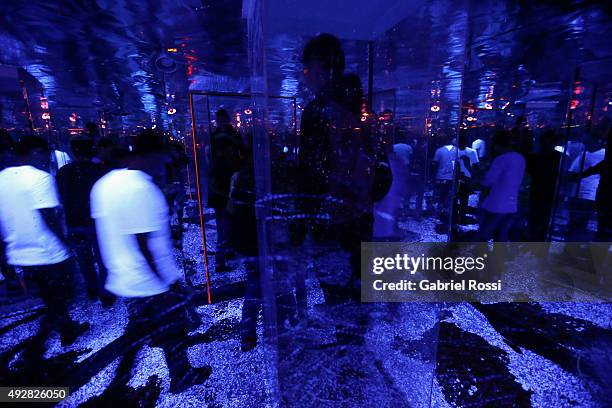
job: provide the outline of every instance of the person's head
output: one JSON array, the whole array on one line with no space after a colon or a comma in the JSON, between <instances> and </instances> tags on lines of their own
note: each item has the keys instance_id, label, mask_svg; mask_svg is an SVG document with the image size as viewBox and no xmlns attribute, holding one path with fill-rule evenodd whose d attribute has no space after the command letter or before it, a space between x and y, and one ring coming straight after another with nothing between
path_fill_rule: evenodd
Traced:
<instances>
[{"instance_id":1,"label":"person's head","mask_svg":"<svg viewBox=\"0 0 612 408\"><path fill-rule=\"evenodd\" d=\"M329 82L334 79L340 78L344 72L345 64L345 55L340 42L338 38L330 34L320 34L309 41L304 48L302 58L304 69L304 74L307 86L315 93L319 91Z\"/></svg>"},{"instance_id":2,"label":"person's head","mask_svg":"<svg viewBox=\"0 0 612 408\"><path fill-rule=\"evenodd\" d=\"M90 136L80 135L73 138L70 142L71 150L75 157L76 161L89 161L93 157L94 145L93 139Z\"/></svg>"},{"instance_id":3,"label":"person's head","mask_svg":"<svg viewBox=\"0 0 612 408\"><path fill-rule=\"evenodd\" d=\"M98 158L105 162L109 162L112 157L112 153L115 146L114 142L109 138L103 138L98 141L96 148L97 155Z\"/></svg>"},{"instance_id":4,"label":"person's head","mask_svg":"<svg viewBox=\"0 0 612 408\"><path fill-rule=\"evenodd\" d=\"M21 164L28 164L43 170L48 171L49 169L51 152L47 141L37 136L28 135L29 136L22 136L15 146L14 152L15 152L17 159Z\"/></svg>"},{"instance_id":5,"label":"person's head","mask_svg":"<svg viewBox=\"0 0 612 408\"><path fill-rule=\"evenodd\" d=\"M157 131L146 129L137 134L134 139L132 152L127 158L126 166L131 169L141 170L153 175L159 167L158 159L158 155L164 151L164 146L162 136Z\"/></svg>"},{"instance_id":6,"label":"person's head","mask_svg":"<svg viewBox=\"0 0 612 408\"><path fill-rule=\"evenodd\" d=\"M87 122L85 125L85 129L87 134L91 137L96 139L99 135L99 129L98 125L94 122Z\"/></svg>"},{"instance_id":7,"label":"person's head","mask_svg":"<svg viewBox=\"0 0 612 408\"><path fill-rule=\"evenodd\" d=\"M218 109L215 116L216 120L217 127L221 128L225 128L229 126L230 124L230 117L228 113L225 109Z\"/></svg>"},{"instance_id":8,"label":"person's head","mask_svg":"<svg viewBox=\"0 0 612 408\"><path fill-rule=\"evenodd\" d=\"M438 132L438 138L443 146L446 146L451 145L456 146L457 142L457 141L453 134L451 129L445 130L443 129Z\"/></svg>"},{"instance_id":9,"label":"person's head","mask_svg":"<svg viewBox=\"0 0 612 408\"><path fill-rule=\"evenodd\" d=\"M392 110L388 109L384 109L380 114L380 119L383 124L392 124L394 120L394 114Z\"/></svg>"},{"instance_id":10,"label":"person's head","mask_svg":"<svg viewBox=\"0 0 612 408\"><path fill-rule=\"evenodd\" d=\"M540 147L541 151L545 153L554 151L555 146L558 139L557 135L554 130L545 130L540 137Z\"/></svg>"},{"instance_id":11,"label":"person's head","mask_svg":"<svg viewBox=\"0 0 612 408\"><path fill-rule=\"evenodd\" d=\"M514 137L512 133L504 130L500 130L495 133L493 137L493 141L494 149L497 153L505 153L513 150L513 141Z\"/></svg>"},{"instance_id":12,"label":"person's head","mask_svg":"<svg viewBox=\"0 0 612 408\"><path fill-rule=\"evenodd\" d=\"M0 129L0 154L5 153L10 153L12 152L14 147L14 143L12 138L9 132L4 129Z\"/></svg>"}]
</instances>

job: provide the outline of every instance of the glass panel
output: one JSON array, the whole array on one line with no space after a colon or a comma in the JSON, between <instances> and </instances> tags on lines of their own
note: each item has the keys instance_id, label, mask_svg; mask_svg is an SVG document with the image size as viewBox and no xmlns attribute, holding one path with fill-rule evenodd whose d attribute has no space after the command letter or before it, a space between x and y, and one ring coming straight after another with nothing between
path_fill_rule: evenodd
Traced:
<instances>
[{"instance_id":1,"label":"glass panel","mask_svg":"<svg viewBox=\"0 0 612 408\"><path fill-rule=\"evenodd\" d=\"M269 379L281 406L307 406L317 402L355 406L387 405L392 401L411 406L429 406L435 366L439 306L435 304L366 304L360 302L360 242L373 240L376 227L373 184L376 169L393 151L395 134L406 139L404 132L423 130L429 99L421 108L421 127L403 115L395 133L395 124L384 124L359 95L367 93L368 69L369 42L376 39L375 29L339 38L346 56L346 73L356 74L328 84L331 98L348 98L328 103L321 92L307 86L300 55L305 44L326 21L329 10L323 7L308 10L313 24L279 28L272 15L281 5L267 4L267 43L250 45L258 54L252 59L265 65L266 86L261 88L261 67L254 67L253 88L293 92L297 100L299 140L278 144L275 137L260 138L255 134L255 168L256 176L259 258L258 264L248 266L247 293L243 314L253 316L242 321L254 321L258 307L251 294L261 291L263 298L268 371L274 377ZM275 118L274 100L267 98L267 115L261 116L268 133L288 132L291 123ZM393 93L377 93L374 87L373 106L377 109L382 102L392 111L401 109L395 105ZM398 169L397 189L404 195L410 169ZM254 12L249 22L251 33L263 27ZM414 177L425 177L427 164L419 160ZM242 336L243 342L254 336L254 326L245 325ZM416 133L420 149L427 151L427 135ZM417 232L400 238L408 242L424 237ZM335 86L344 87L340 95L332 93ZM261 2L253 1L251 7L261 7ZM285 14L282 21L294 21ZM455 168L450 164L451 180Z\"/></svg>"}]
</instances>

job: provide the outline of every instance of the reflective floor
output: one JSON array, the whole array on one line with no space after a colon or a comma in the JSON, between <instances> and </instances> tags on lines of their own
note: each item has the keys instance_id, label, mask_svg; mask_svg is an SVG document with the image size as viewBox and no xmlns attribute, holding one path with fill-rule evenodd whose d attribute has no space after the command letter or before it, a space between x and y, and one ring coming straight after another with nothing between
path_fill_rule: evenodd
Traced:
<instances>
[{"instance_id":1,"label":"reflective floor","mask_svg":"<svg viewBox=\"0 0 612 408\"><path fill-rule=\"evenodd\" d=\"M234 261L230 272L216 273L212 264L213 303L208 306L204 289L197 289L190 300L197 317L189 338L177 339L173 347L187 347L191 366L202 368L181 393L171 393L168 360L173 359L160 348L140 343L152 333L142 333L142 337L127 338L125 332L128 322L126 305L121 299L108 309L81 296L70 312L75 319L89 322L91 327L70 346L62 347L58 336L54 335L46 342L44 359L23 361L42 314L42 304L34 298L15 295L3 297L0 337L0 384L32 383L53 385L60 382L70 387L71 396L59 406L98 406L105 405L247 407L272 405L274 387L268 380L271 366L277 371L281 406L428 406L441 407L464 406L600 407L606 405L612 352L612 304L362 304L357 301L335 302L324 297L320 279L306 271L307 302L304 319L298 324L278 328L276 363L271 360L263 345L263 317L258 317L256 346L249 351L241 351L241 325L246 273L243 267ZM196 217L189 217L184 229L183 252L177 250L177 256L184 265L187 279L196 285L202 281L201 254L199 223ZM206 213L209 255L214 254L215 238L214 216ZM121 357L137 347L134 366L121 365ZM416 237L433 233L415 228L429 223L406 225ZM429 377L435 366L435 377Z\"/></svg>"}]
</instances>

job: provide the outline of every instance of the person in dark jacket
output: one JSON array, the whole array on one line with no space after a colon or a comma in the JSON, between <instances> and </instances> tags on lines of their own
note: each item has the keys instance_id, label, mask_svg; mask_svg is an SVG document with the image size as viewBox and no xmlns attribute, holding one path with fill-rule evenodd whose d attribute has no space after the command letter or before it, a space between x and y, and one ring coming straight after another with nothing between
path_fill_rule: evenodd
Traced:
<instances>
[{"instance_id":1,"label":"person in dark jacket","mask_svg":"<svg viewBox=\"0 0 612 408\"><path fill-rule=\"evenodd\" d=\"M299 155L300 192L319 198L303 208L307 215L319 214L326 220L327 237L338 241L344 250L349 253L353 280L358 283L360 275L360 245L362 241L371 241L373 231L373 206L378 162L390 169L383 149L378 149L368 118L373 116L364 108L361 82L355 74L344 74L345 60L343 49L338 39L330 34L321 34L308 42L303 51L304 72L307 85L315 94L315 98L307 106L302 114ZM321 224L309 221L299 233L316 230Z\"/></svg>"},{"instance_id":2,"label":"person in dark jacket","mask_svg":"<svg viewBox=\"0 0 612 408\"><path fill-rule=\"evenodd\" d=\"M535 242L542 242L546 240L547 231L552 211L560 162L562 157L560 152L555 150L557 138L553 131L547 131L540 136L540 146L541 148L539 153L528 156L526 170L531 179L529 198L528 226L530 239Z\"/></svg>"}]
</instances>

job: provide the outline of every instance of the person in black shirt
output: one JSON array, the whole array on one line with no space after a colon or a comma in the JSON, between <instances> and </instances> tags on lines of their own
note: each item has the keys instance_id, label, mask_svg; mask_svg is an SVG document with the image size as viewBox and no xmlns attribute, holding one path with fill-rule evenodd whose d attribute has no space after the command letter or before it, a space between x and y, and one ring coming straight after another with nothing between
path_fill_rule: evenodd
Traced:
<instances>
[{"instance_id":1,"label":"person in black shirt","mask_svg":"<svg viewBox=\"0 0 612 408\"><path fill-rule=\"evenodd\" d=\"M240 169L240 152L243 147L243 142L240 134L231 125L229 115L226 110L221 109L216 112L216 128L211 135L211 174L209 186L208 206L214 208L217 232L217 238L215 270L220 271L226 270L226 257L228 250L229 218L226 209L229 195L231 176Z\"/></svg>"},{"instance_id":2,"label":"person in black shirt","mask_svg":"<svg viewBox=\"0 0 612 408\"><path fill-rule=\"evenodd\" d=\"M352 277L351 285L358 287L360 276L360 242L371 241L373 233L373 203L384 197L390 183L380 183L377 179L379 174L383 175L384 168L389 169L388 160L384 150L380 148L372 130L373 124L368 120L374 115L364 109L361 82L357 75L344 73L345 57L340 41L330 34L321 34L308 42L303 51L304 72L307 85L316 96L307 106L302 114L298 163L299 173L298 183L301 193L319 197L318 202L304 204L301 209L307 214L322 214L328 221L322 226L316 221L308 221L302 225L293 228L293 241L297 244L308 231L325 235L340 243L341 247L350 254ZM386 188L376 188L380 184L388 184Z\"/></svg>"},{"instance_id":3,"label":"person in black shirt","mask_svg":"<svg viewBox=\"0 0 612 408\"><path fill-rule=\"evenodd\" d=\"M104 305L111 305L115 298L103 288L106 278L106 270L100 259L94 224L90 214L90 192L95 182L105 174L105 169L102 165L92 162L94 141L88 136L78 136L71 140L71 148L75 157L74 161L60 168L56 176L56 180L61 201L64 208L69 239L75 250L80 269L85 282L87 293L90 299L100 298Z\"/></svg>"},{"instance_id":4,"label":"person in black shirt","mask_svg":"<svg viewBox=\"0 0 612 408\"><path fill-rule=\"evenodd\" d=\"M554 149L557 141L557 135L552 131L547 131L542 134L540 138L540 146L541 148L539 153L528 156L526 169L531 178L529 198L528 226L530 239L535 242L543 242L546 240L547 230L551 216L560 162L562 154Z\"/></svg>"}]
</instances>

